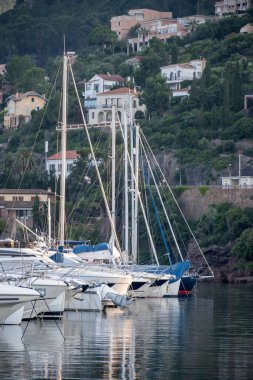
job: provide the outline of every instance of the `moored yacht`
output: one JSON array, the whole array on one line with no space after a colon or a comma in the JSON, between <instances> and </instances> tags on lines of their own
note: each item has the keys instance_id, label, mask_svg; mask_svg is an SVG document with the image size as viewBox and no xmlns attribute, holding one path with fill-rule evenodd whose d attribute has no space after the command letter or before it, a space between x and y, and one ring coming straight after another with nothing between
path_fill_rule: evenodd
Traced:
<instances>
[{"instance_id":1,"label":"moored yacht","mask_svg":"<svg viewBox=\"0 0 253 380\"><path fill-rule=\"evenodd\" d=\"M6 319L14 313L24 305L31 301L35 301L40 298L40 293L36 290L24 287L0 284L0 324L4 323Z\"/></svg>"}]
</instances>

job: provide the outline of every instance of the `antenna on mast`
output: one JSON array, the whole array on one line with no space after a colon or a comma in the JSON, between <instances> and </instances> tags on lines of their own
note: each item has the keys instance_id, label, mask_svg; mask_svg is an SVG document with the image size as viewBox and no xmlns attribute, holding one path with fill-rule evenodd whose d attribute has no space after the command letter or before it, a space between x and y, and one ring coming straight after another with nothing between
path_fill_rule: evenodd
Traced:
<instances>
[{"instance_id":1,"label":"antenna on mast","mask_svg":"<svg viewBox=\"0 0 253 380\"><path fill-rule=\"evenodd\" d=\"M64 52L64 56L66 52L66 46L64 45L66 45L65 41L66 43L65 38L65 33L63 36Z\"/></svg>"}]
</instances>

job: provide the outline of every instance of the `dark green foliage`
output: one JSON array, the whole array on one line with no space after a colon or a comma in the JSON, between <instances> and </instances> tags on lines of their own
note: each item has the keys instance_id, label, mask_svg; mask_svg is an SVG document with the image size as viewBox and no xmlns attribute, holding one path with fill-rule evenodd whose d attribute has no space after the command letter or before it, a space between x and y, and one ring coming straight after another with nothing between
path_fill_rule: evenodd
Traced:
<instances>
[{"instance_id":1,"label":"dark green foliage","mask_svg":"<svg viewBox=\"0 0 253 380\"><path fill-rule=\"evenodd\" d=\"M238 238L242 233L246 229L252 226L253 220L252 213L246 210L242 210L238 207L228 204L222 204L220 205L212 206L207 214L203 216L200 220L197 225L197 234L203 246L212 245L212 244L225 245Z\"/></svg>"},{"instance_id":2,"label":"dark green foliage","mask_svg":"<svg viewBox=\"0 0 253 380\"><path fill-rule=\"evenodd\" d=\"M2 219L0 219L0 234L2 234L4 232L6 224L6 223L7 222Z\"/></svg>"},{"instance_id":3,"label":"dark green foliage","mask_svg":"<svg viewBox=\"0 0 253 380\"><path fill-rule=\"evenodd\" d=\"M151 114L155 113L159 115L163 115L169 108L171 95L166 85L166 81L160 74L154 77L150 77L146 80L145 89L143 93L143 100L147 107L148 113Z\"/></svg>"},{"instance_id":4,"label":"dark green foliage","mask_svg":"<svg viewBox=\"0 0 253 380\"><path fill-rule=\"evenodd\" d=\"M39 230L42 228L43 224L43 215L41 211L41 207L38 195L36 194L34 201L33 208L32 213L33 211L33 218L34 228L38 228ZM43 205L42 207L44 208Z\"/></svg>"},{"instance_id":5,"label":"dark green foliage","mask_svg":"<svg viewBox=\"0 0 253 380\"><path fill-rule=\"evenodd\" d=\"M249 261L249 260L253 261L253 229L249 227L249 229L244 230L240 236L236 241L234 247L233 245L232 254L235 256L240 259L243 259Z\"/></svg>"}]
</instances>

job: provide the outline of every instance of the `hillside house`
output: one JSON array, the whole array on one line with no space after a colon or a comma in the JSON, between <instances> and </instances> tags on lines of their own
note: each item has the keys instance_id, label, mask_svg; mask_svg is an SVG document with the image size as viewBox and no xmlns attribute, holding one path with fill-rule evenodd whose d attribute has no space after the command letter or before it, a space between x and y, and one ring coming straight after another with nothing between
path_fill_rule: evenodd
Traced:
<instances>
[{"instance_id":1,"label":"hillside house","mask_svg":"<svg viewBox=\"0 0 253 380\"><path fill-rule=\"evenodd\" d=\"M235 14L244 12L248 9L253 7L253 0L221 0L223 1L219 1L215 2L215 15L218 16L222 16L225 14Z\"/></svg>"},{"instance_id":2,"label":"hillside house","mask_svg":"<svg viewBox=\"0 0 253 380\"><path fill-rule=\"evenodd\" d=\"M157 19L156 20L141 23L140 27L137 31L138 35L137 37L128 39L128 44L133 52L138 52L149 45L150 41L154 37L162 41L166 42L170 38L174 36L181 37L188 35L183 25L178 23L177 20L171 20Z\"/></svg>"},{"instance_id":3,"label":"hillside house","mask_svg":"<svg viewBox=\"0 0 253 380\"><path fill-rule=\"evenodd\" d=\"M109 74L97 74L92 77L89 81L85 83L85 90L83 94L84 96L84 104L85 108L92 108L96 107L96 97L97 93L99 93L106 92L111 90L115 87L118 86L122 86L124 82L124 78L119 75L112 75L108 73Z\"/></svg>"},{"instance_id":4,"label":"hillside house","mask_svg":"<svg viewBox=\"0 0 253 380\"><path fill-rule=\"evenodd\" d=\"M133 9L128 11L128 15L124 15L113 17L111 20L111 30L117 34L119 40L127 39L130 29L138 24L143 27L147 27L147 24L142 24L151 21L157 20L157 22L162 19L172 19L172 12L162 12L154 10L148 9Z\"/></svg>"},{"instance_id":5,"label":"hillside house","mask_svg":"<svg viewBox=\"0 0 253 380\"><path fill-rule=\"evenodd\" d=\"M253 33L253 23L249 23L245 25L240 29L240 33L245 34L249 34Z\"/></svg>"},{"instance_id":6,"label":"hillside house","mask_svg":"<svg viewBox=\"0 0 253 380\"><path fill-rule=\"evenodd\" d=\"M36 196L37 195L39 199L41 212L44 210L44 206L48 201L49 198L53 200L55 195L49 190L37 189L0 189L0 218L7 222L12 223L17 219L28 226L29 228L33 227L33 207Z\"/></svg>"},{"instance_id":7,"label":"hillside house","mask_svg":"<svg viewBox=\"0 0 253 380\"><path fill-rule=\"evenodd\" d=\"M29 122L31 119L31 115L32 111L37 110L37 111L41 109L45 106L46 102L45 97L33 91L23 93L17 93L11 96L7 100L7 106L5 109L6 113L4 116L4 128L7 129L11 128L15 129L19 126L21 119L25 122Z\"/></svg>"},{"instance_id":8,"label":"hillside house","mask_svg":"<svg viewBox=\"0 0 253 380\"><path fill-rule=\"evenodd\" d=\"M225 177L221 177L222 183L222 187L225 189L238 188L253 188L253 176L229 176Z\"/></svg>"},{"instance_id":9,"label":"hillside house","mask_svg":"<svg viewBox=\"0 0 253 380\"><path fill-rule=\"evenodd\" d=\"M191 61L187 63L182 63L164 66L165 67L161 67L161 75L166 78L166 82L173 93L173 91L181 89L181 83L184 81L191 81L195 79L200 79L204 70L206 66L206 59L197 59Z\"/></svg>"},{"instance_id":10,"label":"hillside house","mask_svg":"<svg viewBox=\"0 0 253 380\"><path fill-rule=\"evenodd\" d=\"M129 118L130 114L130 107L132 107L133 116L137 111L141 111L145 114L146 109L145 105L140 105L138 92L135 91L126 87L122 87L111 91L99 93L97 95L97 104L96 108L90 108L88 111L88 122L90 126L110 126L112 118L112 113L111 109L114 105L121 121L123 118L123 111L125 107Z\"/></svg>"},{"instance_id":11,"label":"hillside house","mask_svg":"<svg viewBox=\"0 0 253 380\"><path fill-rule=\"evenodd\" d=\"M61 174L62 166L61 160L62 156L61 152L59 152L47 158L46 163L46 171L49 173L47 174L54 173L58 178ZM76 150L68 150L70 151L66 151L66 178L72 172L73 168L73 167L80 156L79 155Z\"/></svg>"}]
</instances>

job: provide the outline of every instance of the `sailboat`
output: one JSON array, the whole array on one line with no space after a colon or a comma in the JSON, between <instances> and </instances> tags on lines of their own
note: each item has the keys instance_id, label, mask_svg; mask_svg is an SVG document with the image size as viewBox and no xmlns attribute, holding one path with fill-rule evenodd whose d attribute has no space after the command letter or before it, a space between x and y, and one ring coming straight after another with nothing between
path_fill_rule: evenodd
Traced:
<instances>
[{"instance_id":1,"label":"sailboat","mask_svg":"<svg viewBox=\"0 0 253 380\"><path fill-rule=\"evenodd\" d=\"M35 301L40 297L40 293L36 290L22 287L2 284L0 284L0 324L2 324L16 312L21 308L28 302Z\"/></svg>"},{"instance_id":2,"label":"sailboat","mask_svg":"<svg viewBox=\"0 0 253 380\"><path fill-rule=\"evenodd\" d=\"M68 128L67 123L67 79L69 72L72 77L75 90L84 122L83 126L86 132L91 152L91 156L93 160L99 182L102 195L107 212L109 221L111 225L112 233L116 246L112 242L113 254L111 254L109 245L103 244L95 248L86 245L87 253L91 254L99 248L106 257L106 254L113 257L114 265L115 263L116 250L120 255L120 246L116 234L114 220L111 214L97 163L87 127L79 95L77 89L69 57L69 53L65 51L63 66L63 90L62 113L62 119L58 129L61 133L61 185L60 208L60 235L58 251L51 256L51 258L62 265L54 272L59 275L63 275L69 271L68 266L71 262L77 269L71 273L72 276L81 281L86 281L94 285L108 284L111 288L111 293L121 296L125 296L129 287L132 282L132 276L120 270L115 267L107 270L101 269L98 265L89 266L85 265L89 261L76 260L77 256L73 255L72 252L65 252L64 241L65 243L65 228L66 224L65 215L65 199L66 185L65 181L66 175L66 155L67 133ZM115 300L115 296L109 295ZM122 305L124 303L122 298ZM70 128L73 130L73 126Z\"/></svg>"},{"instance_id":3,"label":"sailboat","mask_svg":"<svg viewBox=\"0 0 253 380\"><path fill-rule=\"evenodd\" d=\"M124 215L124 220L125 224L124 229L124 250L120 255L120 251L115 247L115 227L111 230L111 238L109 243L101 243L95 246L79 245L72 250L79 257L88 262L94 262L102 264L109 263L121 265L121 268L127 269L133 273L134 277L130 291L131 296L137 295L141 297L154 296L160 297L169 292L177 295L179 284L179 274L183 270L174 267L170 269L172 273L168 272L153 273L146 271L144 267L131 266L125 267L130 262L137 262L138 232L137 234L138 224L138 204L140 203L153 252L156 259L157 264L159 264L154 244L145 212L143 202L140 196L138 183L139 175L139 126L130 126L131 158L128 152L128 131L126 109L124 112L124 132L122 133L124 142L124 175L125 179L124 202L125 206ZM115 156L116 116L115 107L112 105L112 121L111 125L112 143L112 150L111 154L112 160L112 188L111 211L112 226L116 225L115 214L115 177L116 173L115 162ZM132 232L131 237L131 254L130 256L129 235L129 205L128 201L129 195L129 191L131 194L131 228ZM130 179L131 187L130 191L128 187L128 166L130 166L131 180ZM188 264L184 264L183 267L188 268ZM121 129L120 119L118 123ZM134 137L134 131L136 132Z\"/></svg>"},{"instance_id":4,"label":"sailboat","mask_svg":"<svg viewBox=\"0 0 253 380\"><path fill-rule=\"evenodd\" d=\"M213 272L208 263L197 241L195 236L186 219L179 205L171 188L168 183L154 154L151 149L149 143L142 132L142 146L148 168L148 172L151 176L156 192L167 222L171 236L175 244L177 254L182 263L184 262L190 265L185 267L185 273L182 273L178 295L183 296L190 294L198 279L209 278L214 278ZM168 190L172 200L181 218L181 223L179 227L174 219L174 223L180 236L180 227L182 227L182 223L184 223L202 258L202 266L201 270L205 270L207 274L200 274L200 269L191 267L193 266L189 259L187 250L185 246L187 260L184 259L181 248L180 248L172 222L169 217L161 192L162 191L165 198L167 197L163 188L164 184L166 190ZM152 204L160 231L166 254L169 260L169 264L173 265L170 251L167 242L163 226L160 219L157 209L157 205L151 190L150 182L148 181L147 185ZM163 186L159 188L158 183L160 175L162 179ZM162 266L160 270L166 270L166 266ZM152 160L154 164L150 164Z\"/></svg>"}]
</instances>

